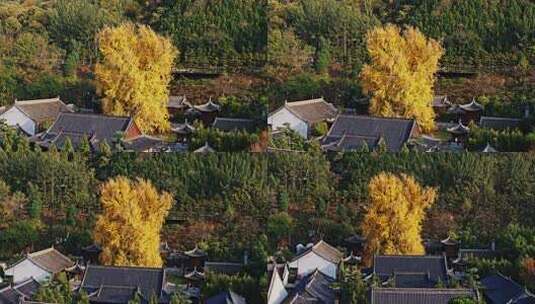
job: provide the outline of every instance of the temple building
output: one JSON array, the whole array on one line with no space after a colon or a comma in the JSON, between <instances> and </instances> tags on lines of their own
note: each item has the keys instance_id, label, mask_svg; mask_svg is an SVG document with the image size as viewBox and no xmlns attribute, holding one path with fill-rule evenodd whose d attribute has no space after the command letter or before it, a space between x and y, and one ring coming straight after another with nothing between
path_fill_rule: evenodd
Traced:
<instances>
[{"instance_id":1,"label":"temple building","mask_svg":"<svg viewBox=\"0 0 535 304\"><path fill-rule=\"evenodd\" d=\"M334 151L338 152L349 151L358 151L365 146L371 151L377 149L383 144L388 152L398 152L412 139L416 137L420 134L418 126L414 119L388 118L366 116L343 114L337 116L334 122L328 132L321 140L321 148L325 151Z\"/></svg>"},{"instance_id":2,"label":"temple building","mask_svg":"<svg viewBox=\"0 0 535 304\"><path fill-rule=\"evenodd\" d=\"M268 124L274 132L282 128L288 128L293 130L306 140L312 135L312 131L315 125L319 123L326 122L331 123L336 118L338 111L334 105L325 101L323 98L291 102L285 102L283 106L269 114L268 119Z\"/></svg>"},{"instance_id":3,"label":"temple building","mask_svg":"<svg viewBox=\"0 0 535 304\"><path fill-rule=\"evenodd\" d=\"M461 120L463 124L467 125L471 122L479 122L483 112L484 107L480 104L474 99L470 103L461 105L456 105L450 108L449 113L456 114L457 118Z\"/></svg>"},{"instance_id":4,"label":"temple building","mask_svg":"<svg viewBox=\"0 0 535 304\"><path fill-rule=\"evenodd\" d=\"M55 98L19 101L15 100L15 103L10 107L0 111L0 121L4 119L8 126L15 127L21 130L25 134L29 136L33 136L38 133L50 123L54 121L60 112L73 112L73 108L72 105L67 105L57 97Z\"/></svg>"},{"instance_id":5,"label":"temple building","mask_svg":"<svg viewBox=\"0 0 535 304\"><path fill-rule=\"evenodd\" d=\"M205 126L211 125L215 120L218 114L221 109L221 106L213 102L211 97L208 102L204 104L199 105L195 105L191 108L186 111L186 115L189 115L197 117L202 121Z\"/></svg>"},{"instance_id":6,"label":"temple building","mask_svg":"<svg viewBox=\"0 0 535 304\"><path fill-rule=\"evenodd\" d=\"M172 116L179 114L183 114L186 110L190 109L192 106L187 100L186 96L182 96L169 96L167 107L168 113Z\"/></svg>"},{"instance_id":7,"label":"temple building","mask_svg":"<svg viewBox=\"0 0 535 304\"><path fill-rule=\"evenodd\" d=\"M452 142L461 143L465 143L468 138L469 132L470 132L470 128L464 125L462 121L460 119L459 121L455 126L448 128L447 127L447 132L450 133Z\"/></svg>"},{"instance_id":8,"label":"temple building","mask_svg":"<svg viewBox=\"0 0 535 304\"><path fill-rule=\"evenodd\" d=\"M435 96L433 99L432 105L434 112L438 115L446 113L451 107L452 105L447 96L446 95L442 95L440 96Z\"/></svg>"}]
</instances>

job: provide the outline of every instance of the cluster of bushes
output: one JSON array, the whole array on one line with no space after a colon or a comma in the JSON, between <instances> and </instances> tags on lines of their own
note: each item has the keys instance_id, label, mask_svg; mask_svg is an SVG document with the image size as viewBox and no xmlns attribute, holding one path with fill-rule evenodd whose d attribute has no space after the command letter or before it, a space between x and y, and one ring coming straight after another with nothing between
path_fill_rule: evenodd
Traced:
<instances>
[{"instance_id":1,"label":"cluster of bushes","mask_svg":"<svg viewBox=\"0 0 535 304\"><path fill-rule=\"evenodd\" d=\"M467 143L467 148L471 151L481 151L486 147L487 143L500 152L525 152L532 151L535 147L535 133L525 133L517 129L493 130L494 129L480 128L474 125L470 129L469 139Z\"/></svg>"}]
</instances>

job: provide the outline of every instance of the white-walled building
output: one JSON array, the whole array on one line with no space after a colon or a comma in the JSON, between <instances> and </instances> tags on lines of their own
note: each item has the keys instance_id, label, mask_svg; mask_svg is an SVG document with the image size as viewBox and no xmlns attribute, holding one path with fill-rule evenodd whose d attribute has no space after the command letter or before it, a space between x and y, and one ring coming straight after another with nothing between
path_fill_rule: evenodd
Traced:
<instances>
[{"instance_id":1,"label":"white-walled building","mask_svg":"<svg viewBox=\"0 0 535 304\"><path fill-rule=\"evenodd\" d=\"M55 274L70 268L76 264L71 260L52 247L40 251L28 254L20 261L8 267L5 271L5 275L12 277L14 283L25 281L32 278L39 282L47 281Z\"/></svg>"},{"instance_id":2,"label":"white-walled building","mask_svg":"<svg viewBox=\"0 0 535 304\"><path fill-rule=\"evenodd\" d=\"M48 123L52 123L56 118L60 112L73 112L72 108L64 103L57 96L56 98L19 101L15 100L14 104L3 112L0 111L0 120L4 120L10 126L18 128L22 131L30 136L34 135L43 127Z\"/></svg>"},{"instance_id":3,"label":"white-walled building","mask_svg":"<svg viewBox=\"0 0 535 304\"><path fill-rule=\"evenodd\" d=\"M332 246L321 240L311 247L305 250L288 263L290 268L297 268L297 277L303 277L314 272L316 270L318 270L324 274L334 279L337 279L338 267L343 257L343 253Z\"/></svg>"},{"instance_id":4,"label":"white-walled building","mask_svg":"<svg viewBox=\"0 0 535 304\"><path fill-rule=\"evenodd\" d=\"M268 264L268 271L271 275L267 298L267 304L276 304L305 303L302 301L313 301L309 303L324 303L328 304L335 303L336 293L330 286L337 280L338 268L343 258L343 253L339 251L335 248L323 241L319 241L318 243L302 250L292 261L282 264L277 264L274 260Z\"/></svg>"},{"instance_id":5,"label":"white-walled building","mask_svg":"<svg viewBox=\"0 0 535 304\"><path fill-rule=\"evenodd\" d=\"M286 127L292 129L304 138L308 138L310 135L314 125L326 121L333 121L338 113L338 110L330 103L326 102L323 98L293 102L285 102L284 106L283 106L268 115L268 124L273 131Z\"/></svg>"}]
</instances>

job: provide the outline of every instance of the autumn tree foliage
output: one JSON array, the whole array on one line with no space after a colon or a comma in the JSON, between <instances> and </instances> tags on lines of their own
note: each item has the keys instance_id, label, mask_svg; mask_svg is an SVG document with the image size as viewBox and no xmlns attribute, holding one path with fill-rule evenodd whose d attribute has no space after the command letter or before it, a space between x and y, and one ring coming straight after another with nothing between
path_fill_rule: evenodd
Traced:
<instances>
[{"instance_id":1,"label":"autumn tree foliage","mask_svg":"<svg viewBox=\"0 0 535 304\"><path fill-rule=\"evenodd\" d=\"M113 115L132 115L142 131L148 133L165 131L169 129L167 105L169 91L168 86L171 79L172 67L177 51L168 39L157 34L147 26L126 23L114 28L108 27L102 30L98 36L99 49L102 55L102 59L95 68L98 89L102 97L102 108L105 113Z\"/></svg>"},{"instance_id":2,"label":"autumn tree foliage","mask_svg":"<svg viewBox=\"0 0 535 304\"><path fill-rule=\"evenodd\" d=\"M103 210L102 214L98 216L93 235L94 239L102 248L100 259L103 264L108 265L157 267L163 265L159 251L160 241L160 232L173 200L172 196L166 192L160 192L147 180L139 179L132 181L125 177L120 176L111 179L102 185L100 200Z\"/></svg>"},{"instance_id":3,"label":"autumn tree foliage","mask_svg":"<svg viewBox=\"0 0 535 304\"><path fill-rule=\"evenodd\" d=\"M522 281L526 283L527 287L533 290L535 290L535 258L531 257L525 257L521 262L521 267L520 274Z\"/></svg>"},{"instance_id":4,"label":"autumn tree foliage","mask_svg":"<svg viewBox=\"0 0 535 304\"><path fill-rule=\"evenodd\" d=\"M426 209L433 204L437 196L437 191L433 188L423 188L413 177L403 174L398 176L390 173L381 172L370 180L368 187L370 204L361 227L363 235L367 239L365 255L368 261L375 254L423 254L424 250L421 237L422 223L424 219Z\"/></svg>"},{"instance_id":5,"label":"autumn tree foliage","mask_svg":"<svg viewBox=\"0 0 535 304\"><path fill-rule=\"evenodd\" d=\"M427 39L417 28L409 27L402 31L396 25L387 25L383 27L378 27L370 31L367 36L367 47L371 61L363 67L360 76L365 93L371 94L371 100L369 110L371 114L382 117L393 117L414 118L424 133L433 130L435 114L432 107L434 76L438 69L439 60L443 54L443 50L439 42L432 39Z\"/></svg>"}]
</instances>

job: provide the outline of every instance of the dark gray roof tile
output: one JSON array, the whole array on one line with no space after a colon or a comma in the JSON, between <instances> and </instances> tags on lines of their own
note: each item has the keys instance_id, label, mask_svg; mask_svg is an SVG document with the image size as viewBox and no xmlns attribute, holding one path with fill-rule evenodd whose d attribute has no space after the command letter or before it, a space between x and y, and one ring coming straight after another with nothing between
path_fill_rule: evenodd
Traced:
<instances>
[{"instance_id":1,"label":"dark gray roof tile","mask_svg":"<svg viewBox=\"0 0 535 304\"><path fill-rule=\"evenodd\" d=\"M525 288L511 279L500 274L496 274L485 277L481 281L483 288L483 292L489 303L490 304L515 304L535 302L535 296L527 291Z\"/></svg>"},{"instance_id":2,"label":"dark gray roof tile","mask_svg":"<svg viewBox=\"0 0 535 304\"><path fill-rule=\"evenodd\" d=\"M448 282L448 275L445 256L374 256L374 266L373 264L374 273L380 276L391 277L392 275L413 274L424 274L428 277L430 281L438 283L439 281L444 283ZM414 281L415 285L414 288L420 288L423 281ZM408 276L403 282L406 288L411 281Z\"/></svg>"},{"instance_id":3,"label":"dark gray roof tile","mask_svg":"<svg viewBox=\"0 0 535 304\"><path fill-rule=\"evenodd\" d=\"M447 289L429 288L417 289L395 288L372 288L370 298L370 304L444 304L448 304L450 300L457 298L469 297L476 298L477 296L475 291L470 289Z\"/></svg>"},{"instance_id":4,"label":"dark gray roof tile","mask_svg":"<svg viewBox=\"0 0 535 304\"><path fill-rule=\"evenodd\" d=\"M332 286L335 280L317 270L299 281L283 303L288 304L307 303L311 303L334 304L336 299L336 293Z\"/></svg>"},{"instance_id":5,"label":"dark gray roof tile","mask_svg":"<svg viewBox=\"0 0 535 304\"><path fill-rule=\"evenodd\" d=\"M251 119L237 118L231 118L217 117L213 123L212 127L219 130L227 132L234 131L246 131L250 132L254 131L255 126L255 122Z\"/></svg>"},{"instance_id":6,"label":"dark gray roof tile","mask_svg":"<svg viewBox=\"0 0 535 304\"><path fill-rule=\"evenodd\" d=\"M153 296L159 297L160 302L167 302L168 298L164 290L165 282L165 271L160 268L126 267L104 266L100 266L88 265L82 281L81 288L86 290L91 294L105 287L103 296L106 300L101 302L109 302L111 297L117 299L113 303L126 303L119 300L125 299L127 294L133 289L137 289L141 294L143 299L147 301ZM115 298L113 290L117 291ZM91 301L97 301L98 297Z\"/></svg>"},{"instance_id":7,"label":"dark gray roof tile","mask_svg":"<svg viewBox=\"0 0 535 304\"><path fill-rule=\"evenodd\" d=\"M374 149L381 137L385 141L388 151L393 152L398 152L411 137L415 127L415 120L396 118L384 118L344 114L338 116L331 127L328 133L322 140L322 146L327 146L337 141L341 150L352 150L359 149L365 141L370 149Z\"/></svg>"},{"instance_id":8,"label":"dark gray roof tile","mask_svg":"<svg viewBox=\"0 0 535 304\"><path fill-rule=\"evenodd\" d=\"M485 128L497 130L511 129L515 129L520 127L522 123L522 119L511 118L499 117L495 117L483 116L480 120L480 124L479 122L480 127Z\"/></svg>"}]
</instances>

